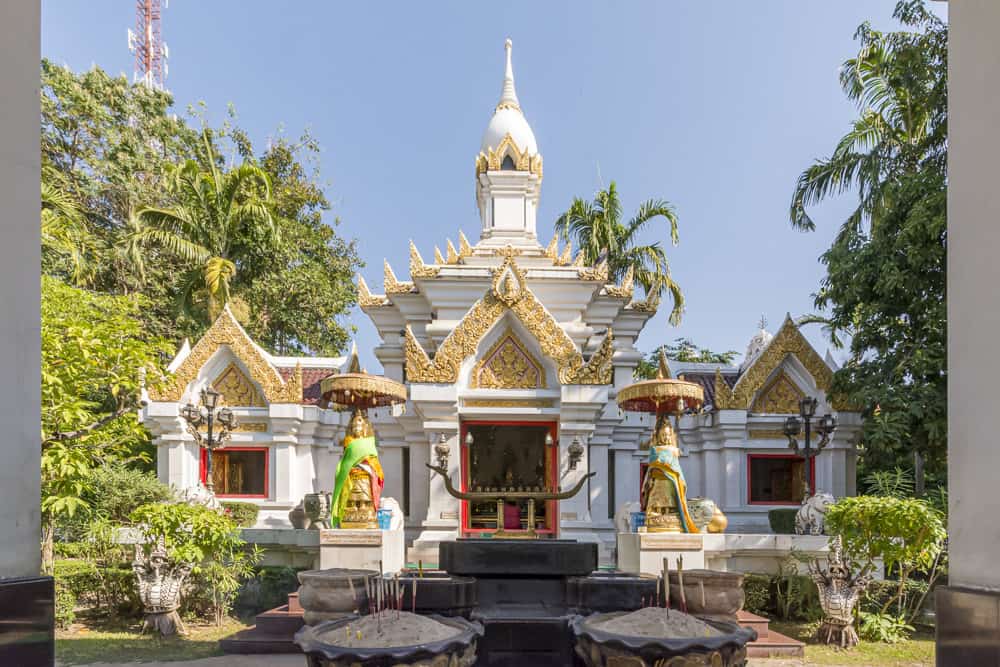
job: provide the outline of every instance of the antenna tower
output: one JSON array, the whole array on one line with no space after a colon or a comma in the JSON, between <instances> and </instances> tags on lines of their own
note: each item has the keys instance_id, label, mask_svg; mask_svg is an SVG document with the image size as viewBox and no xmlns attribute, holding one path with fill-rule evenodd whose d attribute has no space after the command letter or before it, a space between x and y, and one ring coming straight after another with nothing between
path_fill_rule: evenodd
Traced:
<instances>
[{"instance_id":1,"label":"antenna tower","mask_svg":"<svg viewBox=\"0 0 1000 667\"><path fill-rule=\"evenodd\" d=\"M133 81L142 83L157 90L164 90L168 71L167 60L169 53L167 45L161 39L161 15L167 4L167 0L136 0L136 17L135 30L128 29L128 48L135 56Z\"/></svg>"}]
</instances>

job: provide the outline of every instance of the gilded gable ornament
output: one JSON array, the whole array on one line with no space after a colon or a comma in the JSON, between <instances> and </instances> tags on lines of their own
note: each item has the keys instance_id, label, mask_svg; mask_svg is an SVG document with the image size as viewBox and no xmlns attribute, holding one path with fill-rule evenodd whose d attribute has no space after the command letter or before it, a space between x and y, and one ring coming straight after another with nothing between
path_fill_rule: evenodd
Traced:
<instances>
[{"instance_id":1,"label":"gilded gable ornament","mask_svg":"<svg viewBox=\"0 0 1000 667\"><path fill-rule=\"evenodd\" d=\"M542 388L546 386L544 370L541 364L530 355L523 343L516 338L512 331L508 330L487 351L473 370L471 386L475 388L516 389L529 389Z\"/></svg>"},{"instance_id":2,"label":"gilded gable ornament","mask_svg":"<svg viewBox=\"0 0 1000 667\"><path fill-rule=\"evenodd\" d=\"M719 409L738 409L749 410L754 398L774 372L789 355L794 356L804 367L820 390L828 393L832 381L833 371L812 347L789 316L787 316L780 330L751 364L742 373L736 383L731 389L718 372L716 374L714 408Z\"/></svg>"},{"instance_id":3,"label":"gilded gable ornament","mask_svg":"<svg viewBox=\"0 0 1000 667\"><path fill-rule=\"evenodd\" d=\"M256 388L250 379L246 377L236 362L231 362L211 383L214 388L221 393L226 404L233 407L266 407L266 404L260 396Z\"/></svg>"},{"instance_id":4,"label":"gilded gable ornament","mask_svg":"<svg viewBox=\"0 0 1000 667\"><path fill-rule=\"evenodd\" d=\"M404 282L397 279L388 261L384 259L384 290L387 295L392 294L403 294L415 292L416 288L412 282Z\"/></svg>"},{"instance_id":5,"label":"gilded gable ornament","mask_svg":"<svg viewBox=\"0 0 1000 667\"><path fill-rule=\"evenodd\" d=\"M168 377L162 387L151 387L149 394L154 401L180 401L188 385L197 378L199 372L220 347L227 346L247 370L250 379L260 388L263 400L268 403L302 403L302 376L301 367L297 365L293 376L285 381L259 348L252 341L236 320L227 306L172 375Z\"/></svg>"},{"instance_id":6,"label":"gilded gable ornament","mask_svg":"<svg viewBox=\"0 0 1000 667\"><path fill-rule=\"evenodd\" d=\"M464 360L476 353L480 341L507 311L513 313L531 336L537 340L543 354L554 362L558 370L558 381L563 384L605 384L610 382L610 374L588 374L577 379L584 366L584 358L571 339L528 287L524 272L515 263L516 249L508 247L494 253L505 258L499 267L493 270L493 283L487 293L473 305L458 325L439 346L432 361L409 326L405 331L406 376L411 382L450 383L457 381L460 367Z\"/></svg>"},{"instance_id":7,"label":"gilded gable ornament","mask_svg":"<svg viewBox=\"0 0 1000 667\"><path fill-rule=\"evenodd\" d=\"M440 267L434 266L429 266L425 264L414 242L411 239L410 244L410 266L409 266L411 278L425 278L436 277L440 271Z\"/></svg>"},{"instance_id":8,"label":"gilded gable ornament","mask_svg":"<svg viewBox=\"0 0 1000 667\"><path fill-rule=\"evenodd\" d=\"M799 414L799 402L806 394L795 384L785 371L781 370L758 394L751 407L751 412L761 414Z\"/></svg>"}]
</instances>

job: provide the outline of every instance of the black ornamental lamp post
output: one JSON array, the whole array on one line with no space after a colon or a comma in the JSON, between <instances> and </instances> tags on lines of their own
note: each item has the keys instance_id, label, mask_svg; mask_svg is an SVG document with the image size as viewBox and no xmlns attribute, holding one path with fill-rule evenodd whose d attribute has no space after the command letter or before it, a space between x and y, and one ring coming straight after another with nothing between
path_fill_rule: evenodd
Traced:
<instances>
[{"instance_id":1,"label":"black ornamental lamp post","mask_svg":"<svg viewBox=\"0 0 1000 667\"><path fill-rule=\"evenodd\" d=\"M811 444L812 429L818 403L817 399L810 397L804 397L799 402L799 417L791 416L786 418L783 431L789 442L789 447L794 450L797 455L803 457L805 464L805 488L804 499L811 495L813 484L811 462L822 450L829 443L830 437L836 427L836 418L830 414L826 414L819 418L815 426L816 431L821 437L815 448ZM797 439L799 432L804 429L804 442L801 447Z\"/></svg>"},{"instance_id":2,"label":"black ornamental lamp post","mask_svg":"<svg viewBox=\"0 0 1000 667\"><path fill-rule=\"evenodd\" d=\"M237 419L229 407L219 407L218 403L221 394L209 386L201 390L201 405L197 406L189 402L181 410L181 415L187 423L187 429L199 445L206 450L206 487L210 493L214 493L213 474L213 450L225 446L237 424ZM201 430L203 424L206 428L204 435Z\"/></svg>"}]
</instances>

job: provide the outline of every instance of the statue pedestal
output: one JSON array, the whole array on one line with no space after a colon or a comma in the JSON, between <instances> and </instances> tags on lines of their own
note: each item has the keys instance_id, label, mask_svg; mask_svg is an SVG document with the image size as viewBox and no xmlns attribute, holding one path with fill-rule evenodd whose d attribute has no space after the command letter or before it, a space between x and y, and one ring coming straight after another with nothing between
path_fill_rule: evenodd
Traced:
<instances>
[{"instance_id":1,"label":"statue pedestal","mask_svg":"<svg viewBox=\"0 0 1000 667\"><path fill-rule=\"evenodd\" d=\"M405 567L405 535L402 529L390 530L368 529L321 529L319 537L319 569L339 568L362 569L378 571L381 560L383 573L397 573Z\"/></svg>"},{"instance_id":2,"label":"statue pedestal","mask_svg":"<svg viewBox=\"0 0 1000 667\"><path fill-rule=\"evenodd\" d=\"M663 570L663 559L667 558L670 569L675 570L678 557L683 556L684 570L706 568L703 534L673 533L617 533L617 568L624 573L657 575Z\"/></svg>"}]
</instances>

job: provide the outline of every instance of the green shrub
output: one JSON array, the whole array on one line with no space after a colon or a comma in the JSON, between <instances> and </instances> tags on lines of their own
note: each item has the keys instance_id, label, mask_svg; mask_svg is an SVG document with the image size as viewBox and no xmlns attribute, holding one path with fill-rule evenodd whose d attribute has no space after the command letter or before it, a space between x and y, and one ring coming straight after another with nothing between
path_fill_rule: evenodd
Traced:
<instances>
[{"instance_id":1,"label":"green shrub","mask_svg":"<svg viewBox=\"0 0 1000 667\"><path fill-rule=\"evenodd\" d=\"M80 558L84 556L85 545L77 541L67 541L65 542L55 542L53 546L54 557L63 559Z\"/></svg>"},{"instance_id":2,"label":"green shrub","mask_svg":"<svg viewBox=\"0 0 1000 667\"><path fill-rule=\"evenodd\" d=\"M91 471L82 498L87 504L87 510L74 513L71 517L62 517L58 526L58 536L61 541L82 541L95 519L103 519L115 524L126 523L132 511L145 504L170 500L173 494L170 488L159 481L153 473L119 466L102 466Z\"/></svg>"},{"instance_id":3,"label":"green shrub","mask_svg":"<svg viewBox=\"0 0 1000 667\"><path fill-rule=\"evenodd\" d=\"M862 611L858 614L861 621L859 636L862 640L886 643L896 643L904 640L914 631L913 627L906 622L905 618L883 613L870 613Z\"/></svg>"},{"instance_id":4,"label":"green shrub","mask_svg":"<svg viewBox=\"0 0 1000 667\"><path fill-rule=\"evenodd\" d=\"M795 534L795 517L799 508L779 508L769 510L768 515L769 523L772 530L775 534Z\"/></svg>"},{"instance_id":5,"label":"green shrub","mask_svg":"<svg viewBox=\"0 0 1000 667\"><path fill-rule=\"evenodd\" d=\"M100 588L100 581L98 577L97 568L94 564L85 560L55 560L54 565L54 570L53 574L57 587L62 587L73 596L74 605L79 602L96 604L98 599L97 594Z\"/></svg>"},{"instance_id":6,"label":"green shrub","mask_svg":"<svg viewBox=\"0 0 1000 667\"><path fill-rule=\"evenodd\" d=\"M75 609L77 604L77 599L73 592L66 586L57 580L55 587L55 610L54 610L56 626L62 629L67 629L75 621L76 617Z\"/></svg>"},{"instance_id":7,"label":"green shrub","mask_svg":"<svg viewBox=\"0 0 1000 667\"><path fill-rule=\"evenodd\" d=\"M280 566L265 566L255 568L255 574L242 585L238 592L233 606L236 614L241 617L251 616L287 603L288 594L296 591L299 585L297 574L302 569Z\"/></svg>"},{"instance_id":8,"label":"green shrub","mask_svg":"<svg viewBox=\"0 0 1000 667\"><path fill-rule=\"evenodd\" d=\"M245 528L251 527L256 523L260 508L257 504L246 502L225 501L221 503L225 514L235 522L237 526Z\"/></svg>"},{"instance_id":9,"label":"green shrub","mask_svg":"<svg viewBox=\"0 0 1000 667\"><path fill-rule=\"evenodd\" d=\"M891 601L898 591L899 582L895 580L877 580L871 582L859 601L859 610L870 613L878 613L887 601ZM915 579L907 579L904 585L901 599L904 609L919 604L921 611L930 594L928 582Z\"/></svg>"},{"instance_id":10,"label":"green shrub","mask_svg":"<svg viewBox=\"0 0 1000 667\"><path fill-rule=\"evenodd\" d=\"M759 574L745 574L743 582L743 586L745 597L744 609L751 613L765 616L773 613L774 609L771 603L771 576Z\"/></svg>"},{"instance_id":11,"label":"green shrub","mask_svg":"<svg viewBox=\"0 0 1000 667\"><path fill-rule=\"evenodd\" d=\"M231 519L221 513L199 505L154 503L142 506L133 511L130 518L142 532L147 554L159 541L164 544L170 558L176 562L187 562L193 565L191 584L186 589L200 595L207 592L211 597L211 610L217 625L221 625L223 619L229 612L241 583L253 574L253 566L259 561L260 553L256 547L248 547L239 535L239 529Z\"/></svg>"}]
</instances>

